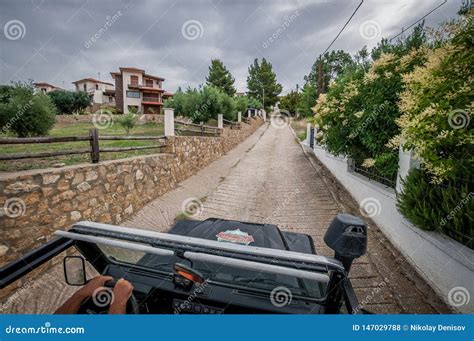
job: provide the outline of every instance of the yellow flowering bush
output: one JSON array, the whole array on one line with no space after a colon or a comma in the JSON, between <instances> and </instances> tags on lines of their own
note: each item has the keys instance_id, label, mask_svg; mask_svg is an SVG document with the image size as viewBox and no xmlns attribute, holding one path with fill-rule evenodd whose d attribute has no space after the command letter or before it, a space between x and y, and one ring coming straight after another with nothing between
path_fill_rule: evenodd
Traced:
<instances>
[{"instance_id":1,"label":"yellow flowering bush","mask_svg":"<svg viewBox=\"0 0 474 341\"><path fill-rule=\"evenodd\" d=\"M412 149L420 160L425 170L430 174L432 183L441 183L446 180L470 177L473 173L473 132L471 120L474 106L474 91L472 87L474 83L473 56L474 46L472 38L474 34L471 14L458 22L457 29L450 26L454 33L452 38L428 52L426 64L417 67L410 73L403 75L403 80L406 85L405 89L401 94L398 106L402 114L396 121L401 133L390 140L388 146L395 148L401 143L405 149Z\"/></svg>"}]
</instances>

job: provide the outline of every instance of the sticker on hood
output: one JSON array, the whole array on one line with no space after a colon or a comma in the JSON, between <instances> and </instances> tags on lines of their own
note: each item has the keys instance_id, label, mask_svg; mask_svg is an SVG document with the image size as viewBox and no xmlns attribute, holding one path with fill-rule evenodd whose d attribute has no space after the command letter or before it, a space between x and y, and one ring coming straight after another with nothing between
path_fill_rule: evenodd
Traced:
<instances>
[{"instance_id":1,"label":"sticker on hood","mask_svg":"<svg viewBox=\"0 0 474 341\"><path fill-rule=\"evenodd\" d=\"M244 232L239 229L235 229L237 230L228 230L224 232L219 232L216 236L218 241L221 242L227 242L239 244L248 245L253 242L254 242L254 240L253 236L248 234L249 233Z\"/></svg>"}]
</instances>

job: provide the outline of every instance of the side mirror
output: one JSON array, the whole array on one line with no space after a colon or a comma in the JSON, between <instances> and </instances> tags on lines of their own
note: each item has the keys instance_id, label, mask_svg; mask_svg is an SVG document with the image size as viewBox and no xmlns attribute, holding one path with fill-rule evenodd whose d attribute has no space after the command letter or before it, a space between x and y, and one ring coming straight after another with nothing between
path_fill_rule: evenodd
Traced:
<instances>
[{"instance_id":1,"label":"side mirror","mask_svg":"<svg viewBox=\"0 0 474 341\"><path fill-rule=\"evenodd\" d=\"M331 223L324 237L324 241L329 247L335 251L335 258L342 262L348 273L354 259L359 257L365 254L367 249L367 226L360 218L347 214L338 214Z\"/></svg>"},{"instance_id":2,"label":"side mirror","mask_svg":"<svg viewBox=\"0 0 474 341\"><path fill-rule=\"evenodd\" d=\"M86 284L86 275L85 262L83 258L79 256L66 256L63 261L64 271L66 283L70 285L77 286L81 286Z\"/></svg>"}]
</instances>

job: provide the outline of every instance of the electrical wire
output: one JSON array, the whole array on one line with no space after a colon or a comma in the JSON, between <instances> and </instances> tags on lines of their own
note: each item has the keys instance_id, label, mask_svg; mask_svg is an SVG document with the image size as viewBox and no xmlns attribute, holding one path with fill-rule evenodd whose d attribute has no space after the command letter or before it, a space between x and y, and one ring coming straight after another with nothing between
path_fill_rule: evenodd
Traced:
<instances>
[{"instance_id":1,"label":"electrical wire","mask_svg":"<svg viewBox=\"0 0 474 341\"><path fill-rule=\"evenodd\" d=\"M330 44L322 54L323 55L325 54L334 43L343 31L354 16L361 6L363 4L364 0L361 0L360 4L359 4L350 17L339 32Z\"/></svg>"},{"instance_id":2,"label":"electrical wire","mask_svg":"<svg viewBox=\"0 0 474 341\"><path fill-rule=\"evenodd\" d=\"M392 40L406 32L406 30L410 29L412 27L422 20L424 19L436 10L442 6L447 3L447 0L444 0L444 2L440 4L431 10L426 14L422 17L410 25L406 28L402 28L402 31L398 34L389 39L389 42L393 41Z\"/></svg>"}]
</instances>

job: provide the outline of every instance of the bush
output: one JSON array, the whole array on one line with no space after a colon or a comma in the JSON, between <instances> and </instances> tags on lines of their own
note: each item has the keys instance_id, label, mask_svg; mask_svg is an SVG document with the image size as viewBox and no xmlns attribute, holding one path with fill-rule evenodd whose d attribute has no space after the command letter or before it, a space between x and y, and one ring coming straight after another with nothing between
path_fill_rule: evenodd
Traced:
<instances>
[{"instance_id":1,"label":"bush","mask_svg":"<svg viewBox=\"0 0 474 341\"><path fill-rule=\"evenodd\" d=\"M80 112L86 108L91 104L91 100L87 93L80 91L72 91L56 90L48 93L49 96L58 110L60 114L64 114L66 115Z\"/></svg>"},{"instance_id":2,"label":"bush","mask_svg":"<svg viewBox=\"0 0 474 341\"><path fill-rule=\"evenodd\" d=\"M225 119L230 120L235 120L237 116L237 107L234 98L228 95L218 88L211 86L205 86L200 90L188 88L185 92L178 91L173 98L166 101L164 106L172 108L175 110L176 115L181 115L189 118L195 123L206 122L213 119L217 120L218 114L223 114Z\"/></svg>"},{"instance_id":3,"label":"bush","mask_svg":"<svg viewBox=\"0 0 474 341\"><path fill-rule=\"evenodd\" d=\"M446 180L461 178L473 173L474 158L472 152L473 132L470 114L474 108L472 84L474 77L474 65L472 56L474 29L472 22L473 17L472 12L468 17L452 25L450 29L452 36L449 40L429 52L427 63L414 69L414 71L404 76L406 90L402 93L399 107L403 114L397 121L402 133L391 141L396 148L402 141L404 148L414 150L416 157L420 159L429 174L433 183L441 183Z\"/></svg>"},{"instance_id":4,"label":"bush","mask_svg":"<svg viewBox=\"0 0 474 341\"><path fill-rule=\"evenodd\" d=\"M127 135L129 135L130 130L134 128L136 123L135 121L136 113L129 110L130 112L119 119L119 123L125 130Z\"/></svg>"},{"instance_id":5,"label":"bush","mask_svg":"<svg viewBox=\"0 0 474 341\"><path fill-rule=\"evenodd\" d=\"M473 190L469 185L473 181L456 181L452 180L441 184L433 185L431 182L430 175L423 170L413 169L405 180L403 192L398 195L398 206L402 214L415 225L422 229L441 232L473 249L474 223L471 214L474 210Z\"/></svg>"},{"instance_id":6,"label":"bush","mask_svg":"<svg viewBox=\"0 0 474 341\"><path fill-rule=\"evenodd\" d=\"M38 136L45 136L53 126L55 122L56 108L47 94L39 93L34 93L33 87L29 84L17 84L11 89L8 102L6 103L0 103L0 121L2 128L2 132L11 132L15 134L19 137Z\"/></svg>"}]
</instances>

